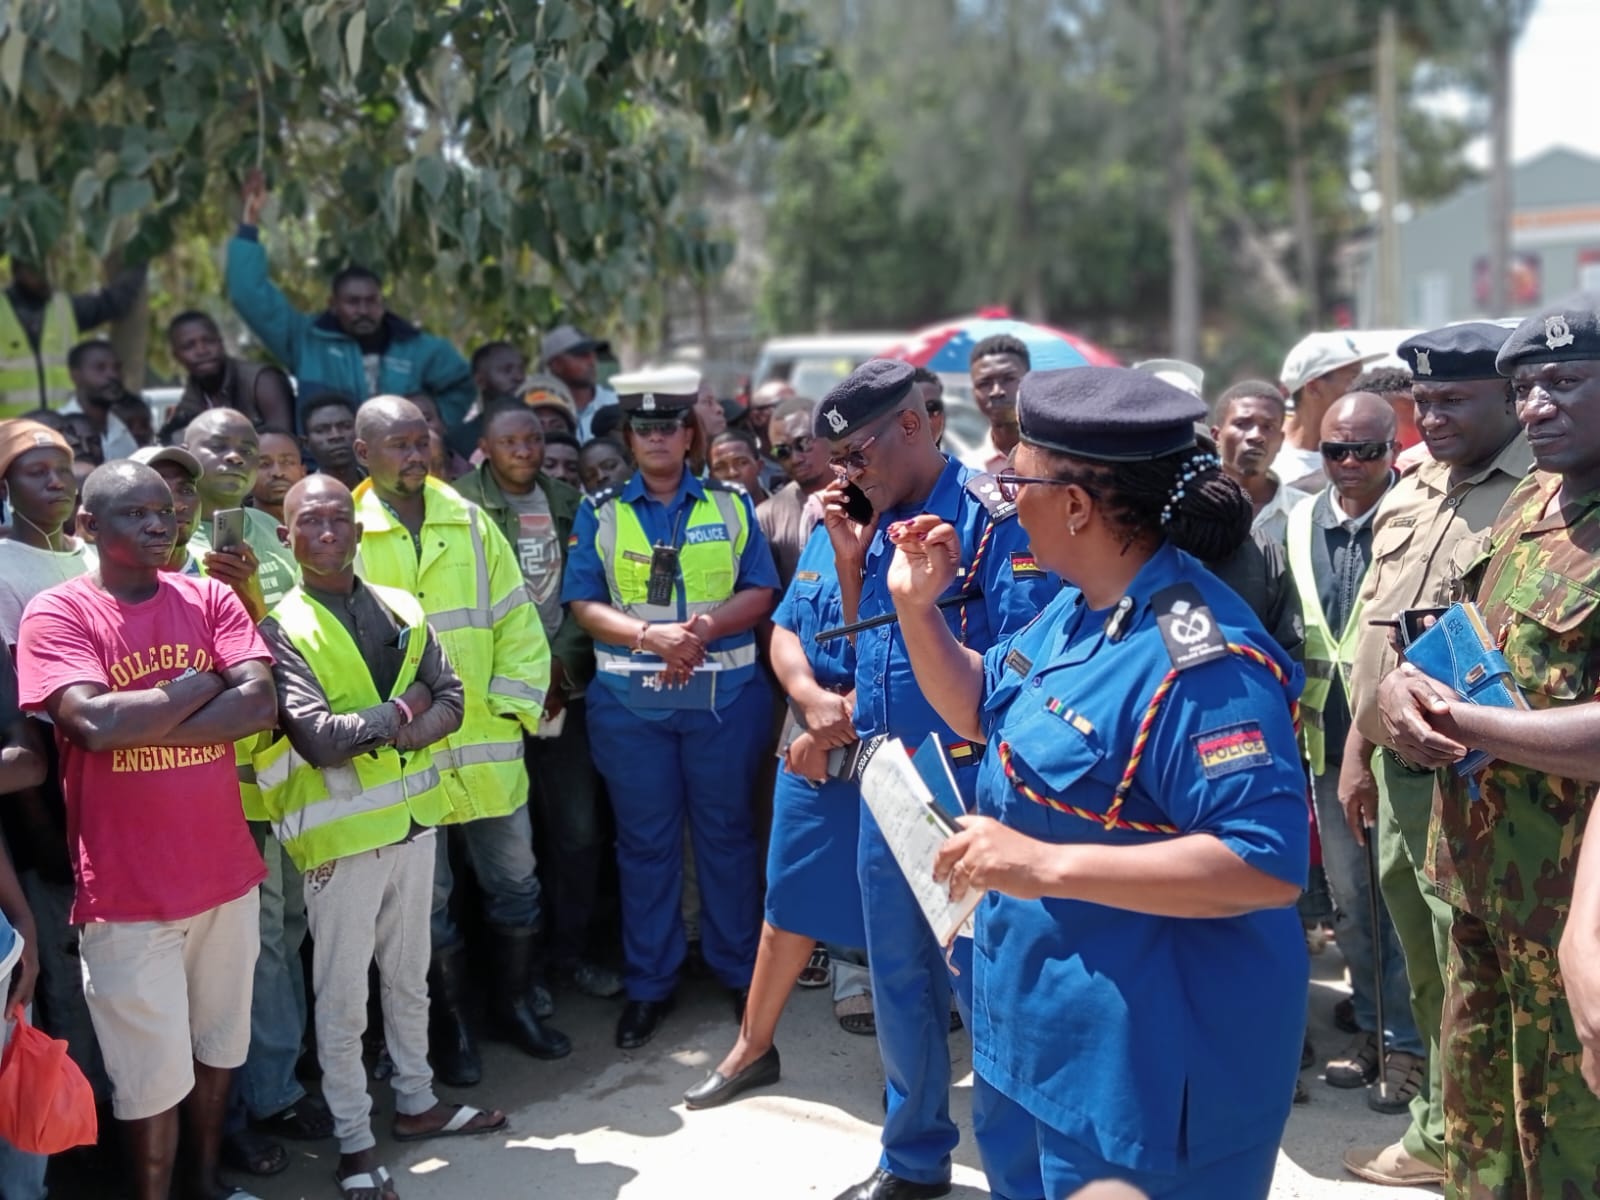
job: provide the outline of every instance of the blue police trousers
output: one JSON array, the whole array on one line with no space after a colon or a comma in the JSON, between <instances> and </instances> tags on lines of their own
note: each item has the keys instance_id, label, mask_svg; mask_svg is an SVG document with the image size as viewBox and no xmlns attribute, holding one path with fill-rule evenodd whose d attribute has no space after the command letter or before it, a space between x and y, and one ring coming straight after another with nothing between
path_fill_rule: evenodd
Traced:
<instances>
[{"instance_id":1,"label":"blue police trousers","mask_svg":"<svg viewBox=\"0 0 1600 1200\"><path fill-rule=\"evenodd\" d=\"M681 918L684 822L688 821L700 893L700 930L703 959L725 986L739 990L750 985L761 927L760 858L754 828L754 783L770 742L768 688L759 672L739 689L736 699L718 711L678 711L658 720L643 719L628 709L603 681L588 688L590 745L596 767L605 779L615 815L622 908L626 991L630 1000L662 1001L672 994L688 948Z\"/></svg>"}]
</instances>

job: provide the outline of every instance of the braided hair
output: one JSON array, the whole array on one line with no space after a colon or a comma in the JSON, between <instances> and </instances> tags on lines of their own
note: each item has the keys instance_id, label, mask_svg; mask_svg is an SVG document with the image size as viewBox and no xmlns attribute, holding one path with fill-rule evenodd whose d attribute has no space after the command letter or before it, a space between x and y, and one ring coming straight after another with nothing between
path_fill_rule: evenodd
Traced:
<instances>
[{"instance_id":1,"label":"braided hair","mask_svg":"<svg viewBox=\"0 0 1600 1200\"><path fill-rule=\"evenodd\" d=\"M1133 462L1109 463L1053 454L1055 476L1082 487L1101 507L1109 524L1124 533L1124 547L1165 538L1208 564L1224 560L1248 537L1253 517L1252 503L1239 485L1224 473L1215 454L1198 446L1153 459Z\"/></svg>"}]
</instances>

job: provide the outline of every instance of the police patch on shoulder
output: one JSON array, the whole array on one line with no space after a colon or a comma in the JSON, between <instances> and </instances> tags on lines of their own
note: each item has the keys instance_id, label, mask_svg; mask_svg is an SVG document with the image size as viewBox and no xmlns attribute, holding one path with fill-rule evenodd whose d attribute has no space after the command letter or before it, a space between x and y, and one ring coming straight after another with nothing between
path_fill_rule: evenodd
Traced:
<instances>
[{"instance_id":1,"label":"police patch on shoulder","mask_svg":"<svg viewBox=\"0 0 1600 1200\"><path fill-rule=\"evenodd\" d=\"M1004 499L994 475L986 473L974 476L966 482L965 489L981 503L989 514L991 521L997 523L1014 515L1016 510L1015 503Z\"/></svg>"},{"instance_id":2,"label":"police patch on shoulder","mask_svg":"<svg viewBox=\"0 0 1600 1200\"><path fill-rule=\"evenodd\" d=\"M1195 735L1192 739L1202 772L1209 779L1216 779L1240 771L1270 765L1273 757L1268 750L1259 723L1254 721L1244 721Z\"/></svg>"},{"instance_id":3,"label":"police patch on shoulder","mask_svg":"<svg viewBox=\"0 0 1600 1200\"><path fill-rule=\"evenodd\" d=\"M1014 577L1033 576L1041 576L1045 573L1031 553L1019 553L1010 554L1010 562Z\"/></svg>"},{"instance_id":4,"label":"police patch on shoulder","mask_svg":"<svg viewBox=\"0 0 1600 1200\"><path fill-rule=\"evenodd\" d=\"M1151 604L1157 618L1158 627L1174 668L1182 671L1225 656L1228 652L1225 638L1213 614L1194 585L1189 583L1180 583L1153 594Z\"/></svg>"}]
</instances>

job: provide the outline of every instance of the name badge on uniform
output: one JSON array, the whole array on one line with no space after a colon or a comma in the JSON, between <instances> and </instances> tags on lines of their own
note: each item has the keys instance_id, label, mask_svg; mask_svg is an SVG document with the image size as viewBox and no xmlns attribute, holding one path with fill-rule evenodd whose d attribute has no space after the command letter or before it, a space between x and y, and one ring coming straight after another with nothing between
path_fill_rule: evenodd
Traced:
<instances>
[{"instance_id":1,"label":"name badge on uniform","mask_svg":"<svg viewBox=\"0 0 1600 1200\"><path fill-rule=\"evenodd\" d=\"M1240 771L1268 765L1273 761L1258 722L1251 721L1237 723L1199 734L1192 739L1202 772L1209 779L1217 779Z\"/></svg>"},{"instance_id":2,"label":"name badge on uniform","mask_svg":"<svg viewBox=\"0 0 1600 1200\"><path fill-rule=\"evenodd\" d=\"M820 580L821 576L819 572L808 570L800 570L795 573L794 578L801 581L808 582L814 582Z\"/></svg>"},{"instance_id":3,"label":"name badge on uniform","mask_svg":"<svg viewBox=\"0 0 1600 1200\"><path fill-rule=\"evenodd\" d=\"M1032 661L1019 650L1013 649L1005 658L1005 667L1019 676L1025 677L1032 669Z\"/></svg>"}]
</instances>

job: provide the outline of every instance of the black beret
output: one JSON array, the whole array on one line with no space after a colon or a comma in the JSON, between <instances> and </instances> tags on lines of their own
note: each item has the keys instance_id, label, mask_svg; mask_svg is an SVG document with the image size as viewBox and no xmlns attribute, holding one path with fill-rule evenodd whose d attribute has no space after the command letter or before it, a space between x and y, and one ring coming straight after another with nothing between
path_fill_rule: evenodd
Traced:
<instances>
[{"instance_id":1,"label":"black beret","mask_svg":"<svg viewBox=\"0 0 1600 1200\"><path fill-rule=\"evenodd\" d=\"M1415 381L1427 383L1463 380L1485 380L1498 378L1496 358L1511 332L1509 326L1490 322L1463 322L1418 334L1401 343L1396 352L1411 370Z\"/></svg>"},{"instance_id":2,"label":"black beret","mask_svg":"<svg viewBox=\"0 0 1600 1200\"><path fill-rule=\"evenodd\" d=\"M1496 364L1499 375L1510 376L1518 364L1578 360L1600 360L1600 297L1578 293L1526 319L1513 331L1500 350Z\"/></svg>"},{"instance_id":3,"label":"black beret","mask_svg":"<svg viewBox=\"0 0 1600 1200\"><path fill-rule=\"evenodd\" d=\"M1029 373L1023 379L1018 396L1018 418L1022 440L1034 446L1082 458L1115 462L1147 461L1195 446L1195 426L1208 412L1203 400L1146 372L1122 367L1085 366Z\"/></svg>"},{"instance_id":4,"label":"black beret","mask_svg":"<svg viewBox=\"0 0 1600 1200\"><path fill-rule=\"evenodd\" d=\"M895 408L909 395L915 382L915 369L904 361L878 358L867 361L827 392L818 406L814 418L814 433L823 439L834 440L846 437L877 417Z\"/></svg>"}]
</instances>

